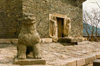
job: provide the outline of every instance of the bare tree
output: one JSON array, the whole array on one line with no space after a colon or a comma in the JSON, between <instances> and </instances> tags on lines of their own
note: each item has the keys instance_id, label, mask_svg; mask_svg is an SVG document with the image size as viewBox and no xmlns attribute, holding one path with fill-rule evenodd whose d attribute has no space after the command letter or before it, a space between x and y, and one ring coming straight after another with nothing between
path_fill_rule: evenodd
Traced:
<instances>
[{"instance_id":1,"label":"bare tree","mask_svg":"<svg viewBox=\"0 0 100 66\"><path fill-rule=\"evenodd\" d=\"M95 0L97 5L98 5L99 9L100 7L100 6L98 2L96 1L98 0Z\"/></svg>"},{"instance_id":2,"label":"bare tree","mask_svg":"<svg viewBox=\"0 0 100 66\"><path fill-rule=\"evenodd\" d=\"M98 32L98 28L100 25L100 11L98 10L92 10L91 14L90 14L86 11L84 11L84 12L83 16L84 14L83 19L83 23L86 23L84 25L84 29L87 35L89 40L94 41L92 40L97 41L98 41L98 38L96 37L100 36ZM90 25L92 26L89 26Z\"/></svg>"}]
</instances>

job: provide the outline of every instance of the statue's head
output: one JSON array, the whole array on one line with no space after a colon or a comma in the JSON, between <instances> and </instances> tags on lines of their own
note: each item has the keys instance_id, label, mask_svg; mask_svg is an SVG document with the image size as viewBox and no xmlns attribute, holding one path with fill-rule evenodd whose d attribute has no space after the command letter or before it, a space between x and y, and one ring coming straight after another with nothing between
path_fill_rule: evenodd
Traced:
<instances>
[{"instance_id":1,"label":"statue's head","mask_svg":"<svg viewBox=\"0 0 100 66\"><path fill-rule=\"evenodd\" d=\"M27 24L35 24L36 23L36 19L32 13L23 13L22 18L22 23Z\"/></svg>"}]
</instances>

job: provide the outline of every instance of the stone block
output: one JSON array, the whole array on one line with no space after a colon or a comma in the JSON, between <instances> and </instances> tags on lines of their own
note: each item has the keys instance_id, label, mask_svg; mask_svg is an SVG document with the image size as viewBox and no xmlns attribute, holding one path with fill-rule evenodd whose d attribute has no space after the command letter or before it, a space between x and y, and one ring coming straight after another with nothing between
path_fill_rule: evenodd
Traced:
<instances>
[{"instance_id":1,"label":"stone block","mask_svg":"<svg viewBox=\"0 0 100 66\"><path fill-rule=\"evenodd\" d=\"M86 66L93 66L93 63L89 64Z\"/></svg>"},{"instance_id":2,"label":"stone block","mask_svg":"<svg viewBox=\"0 0 100 66\"><path fill-rule=\"evenodd\" d=\"M51 43L52 42L52 38L42 38L41 41L43 43Z\"/></svg>"},{"instance_id":3,"label":"stone block","mask_svg":"<svg viewBox=\"0 0 100 66\"><path fill-rule=\"evenodd\" d=\"M82 66L93 66L93 63L84 65Z\"/></svg>"},{"instance_id":4,"label":"stone block","mask_svg":"<svg viewBox=\"0 0 100 66\"><path fill-rule=\"evenodd\" d=\"M94 54L93 56L89 56L85 58L85 64L89 64L94 62L93 61L97 58L96 57Z\"/></svg>"},{"instance_id":5,"label":"stone block","mask_svg":"<svg viewBox=\"0 0 100 66\"><path fill-rule=\"evenodd\" d=\"M100 58L100 53L97 53L96 56L97 60L98 59Z\"/></svg>"},{"instance_id":6,"label":"stone block","mask_svg":"<svg viewBox=\"0 0 100 66\"><path fill-rule=\"evenodd\" d=\"M77 66L81 66L85 65L85 59L78 59L77 62Z\"/></svg>"},{"instance_id":7,"label":"stone block","mask_svg":"<svg viewBox=\"0 0 100 66\"><path fill-rule=\"evenodd\" d=\"M100 59L96 59L95 61L94 59L93 66L100 66Z\"/></svg>"},{"instance_id":8,"label":"stone block","mask_svg":"<svg viewBox=\"0 0 100 66\"><path fill-rule=\"evenodd\" d=\"M74 60L69 60L66 65L63 66L77 66L76 60L72 59Z\"/></svg>"},{"instance_id":9,"label":"stone block","mask_svg":"<svg viewBox=\"0 0 100 66\"><path fill-rule=\"evenodd\" d=\"M46 65L46 61L42 59L15 59L14 64L19 65Z\"/></svg>"}]
</instances>

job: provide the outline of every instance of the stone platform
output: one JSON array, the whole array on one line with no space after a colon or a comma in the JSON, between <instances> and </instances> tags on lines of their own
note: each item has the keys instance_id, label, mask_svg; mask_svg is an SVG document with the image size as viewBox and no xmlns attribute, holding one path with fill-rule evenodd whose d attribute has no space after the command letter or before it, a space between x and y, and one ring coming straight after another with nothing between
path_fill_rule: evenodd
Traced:
<instances>
[{"instance_id":1,"label":"stone platform","mask_svg":"<svg viewBox=\"0 0 100 66\"><path fill-rule=\"evenodd\" d=\"M86 41L82 42L78 42L78 45L68 45L66 42L64 46L63 43L41 43L41 47L40 51L42 52L42 60L43 58L46 62L46 65L41 64L41 65L40 64L34 65L22 65L12 64L14 59L15 58L17 54L17 50L16 45L10 44L0 44L0 66L89 66L93 66L93 64L94 60L99 59L100 59L100 42L93 42Z\"/></svg>"},{"instance_id":2,"label":"stone platform","mask_svg":"<svg viewBox=\"0 0 100 66\"><path fill-rule=\"evenodd\" d=\"M46 65L46 61L42 59L15 59L14 64L19 65Z\"/></svg>"}]
</instances>

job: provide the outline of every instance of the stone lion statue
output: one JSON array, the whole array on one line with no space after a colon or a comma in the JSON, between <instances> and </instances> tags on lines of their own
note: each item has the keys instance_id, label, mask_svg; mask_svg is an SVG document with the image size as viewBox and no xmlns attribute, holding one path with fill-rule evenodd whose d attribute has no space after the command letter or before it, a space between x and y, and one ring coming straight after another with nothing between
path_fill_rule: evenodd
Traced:
<instances>
[{"instance_id":1,"label":"stone lion statue","mask_svg":"<svg viewBox=\"0 0 100 66\"><path fill-rule=\"evenodd\" d=\"M17 54L19 59L23 59L27 58L28 54L31 52L33 56L33 58L38 59L42 58L41 57L39 50L39 47L40 43L39 45L40 39L40 37L36 29L36 22L35 18L33 14L25 13L23 15L22 21L21 28L18 38L18 42L17 46L18 54Z\"/></svg>"}]
</instances>

